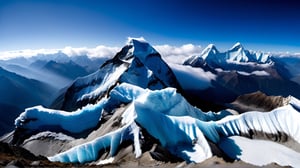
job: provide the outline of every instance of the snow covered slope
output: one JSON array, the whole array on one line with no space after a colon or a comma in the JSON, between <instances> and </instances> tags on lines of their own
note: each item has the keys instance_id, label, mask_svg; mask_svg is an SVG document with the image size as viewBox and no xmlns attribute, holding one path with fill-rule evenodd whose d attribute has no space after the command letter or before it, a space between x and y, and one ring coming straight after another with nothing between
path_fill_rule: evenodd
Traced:
<instances>
[{"instance_id":1,"label":"snow covered slope","mask_svg":"<svg viewBox=\"0 0 300 168\"><path fill-rule=\"evenodd\" d=\"M281 166L286 166L299 167L300 153L280 144L270 141L263 140L249 139L244 137L238 136L234 136L223 139L220 144L221 148L231 157L238 160L242 160L249 163L259 166L265 166L274 162Z\"/></svg>"}]
</instances>

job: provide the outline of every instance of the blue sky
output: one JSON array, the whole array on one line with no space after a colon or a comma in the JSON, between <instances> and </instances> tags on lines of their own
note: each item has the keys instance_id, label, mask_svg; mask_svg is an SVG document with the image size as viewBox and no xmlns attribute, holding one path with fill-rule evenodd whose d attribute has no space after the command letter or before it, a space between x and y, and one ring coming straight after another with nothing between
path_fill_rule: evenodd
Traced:
<instances>
[{"instance_id":1,"label":"blue sky","mask_svg":"<svg viewBox=\"0 0 300 168\"><path fill-rule=\"evenodd\" d=\"M48 0L0 0L0 51L27 49L52 48L62 48L66 46L79 47L85 46L92 47L102 44L110 46L123 46L127 37L138 37L142 36L153 45L167 44L174 45L180 45L188 43L205 46L210 43L216 44L218 48L224 49L229 48L235 43L239 41L248 49L261 50L265 51L300 52L300 2L288 0L242 0L238 1L214 0L151 0Z\"/></svg>"}]
</instances>

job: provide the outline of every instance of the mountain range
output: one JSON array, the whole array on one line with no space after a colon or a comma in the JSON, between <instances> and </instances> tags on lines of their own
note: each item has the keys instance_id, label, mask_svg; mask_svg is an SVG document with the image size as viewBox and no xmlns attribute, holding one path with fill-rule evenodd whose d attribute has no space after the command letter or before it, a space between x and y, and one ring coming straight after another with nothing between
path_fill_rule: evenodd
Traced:
<instances>
[{"instance_id":1,"label":"mountain range","mask_svg":"<svg viewBox=\"0 0 300 168\"><path fill-rule=\"evenodd\" d=\"M298 121L300 117L300 97L299 72L296 67L300 62L300 57L293 55L275 55L246 50L240 43L235 44L232 48L224 52L220 52L212 43L198 55L194 55L184 60L183 64L172 64L164 61L163 57L146 41L138 39L132 39L112 58L107 60L94 72L86 76L78 77L64 89L62 89L49 107L41 106L33 106L24 110L15 120L15 130L3 136L0 141L19 146L28 150L34 154L46 157L49 161L85 165L91 164L100 165L111 163L115 164L133 161L139 166L153 166L157 161L174 162L173 166L195 164L202 164L214 157L219 157L228 162L238 160L241 166L249 164L260 166L276 163L281 166L289 166L298 167L300 158L300 126ZM53 61L39 67L47 67L66 77L62 68L66 68ZM80 68L73 62L68 61L63 64L73 67L74 73L81 72Z\"/></svg>"},{"instance_id":2,"label":"mountain range","mask_svg":"<svg viewBox=\"0 0 300 168\"><path fill-rule=\"evenodd\" d=\"M237 96L257 91L261 91L269 95L276 95L287 96L292 95L298 98L300 97L299 82L297 79L298 72L293 72L290 63L292 60L296 65L299 60L299 57L291 56L276 56L268 54L246 50L239 42L226 52L219 52L214 45L210 45L202 51L201 55L193 56L184 61L184 65L188 65L202 69L206 72L212 72L216 77L211 81L212 89L210 88L209 94L207 94L203 97L201 97L203 91L200 91L196 88L189 91L196 96L196 101L199 102L198 98L208 100L222 104L231 102L237 98Z\"/></svg>"},{"instance_id":3,"label":"mountain range","mask_svg":"<svg viewBox=\"0 0 300 168\"><path fill-rule=\"evenodd\" d=\"M2 135L8 131L14 129L14 119L26 108L36 105L42 105L46 107L50 106L56 97L78 77L85 76L97 70L104 61L103 58L90 58L87 56L70 57L62 53L58 53L56 54L40 55L28 58L22 57L6 60L0 60L0 88L1 92L0 101L0 113L1 117L0 122L0 135Z\"/></svg>"}]
</instances>

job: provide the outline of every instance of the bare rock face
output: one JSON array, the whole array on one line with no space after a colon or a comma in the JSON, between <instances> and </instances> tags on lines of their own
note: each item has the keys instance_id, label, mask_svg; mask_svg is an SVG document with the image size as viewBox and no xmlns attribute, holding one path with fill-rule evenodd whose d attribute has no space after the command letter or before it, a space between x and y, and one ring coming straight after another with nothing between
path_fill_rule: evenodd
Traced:
<instances>
[{"instance_id":1,"label":"bare rock face","mask_svg":"<svg viewBox=\"0 0 300 168\"><path fill-rule=\"evenodd\" d=\"M288 104L289 102L289 97L275 96L268 96L265 94L259 91L256 92L247 94L245 94L240 96L233 102L228 105L231 108L239 112L239 113L243 113L249 111L263 111L267 112L272 110L278 107L281 107Z\"/></svg>"},{"instance_id":2,"label":"bare rock face","mask_svg":"<svg viewBox=\"0 0 300 168\"><path fill-rule=\"evenodd\" d=\"M51 162L48 161L46 157L40 156L36 156L27 150L21 147L13 146L3 142L0 142L0 166L3 167L29 167L27 166L38 167L44 166L47 164L51 165Z\"/></svg>"}]
</instances>

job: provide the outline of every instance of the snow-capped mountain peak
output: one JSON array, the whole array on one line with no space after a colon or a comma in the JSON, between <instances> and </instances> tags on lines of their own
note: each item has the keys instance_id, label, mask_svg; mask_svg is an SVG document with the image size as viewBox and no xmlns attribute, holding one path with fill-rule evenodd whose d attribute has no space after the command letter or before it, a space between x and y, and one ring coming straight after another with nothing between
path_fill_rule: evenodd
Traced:
<instances>
[{"instance_id":1,"label":"snow-capped mountain peak","mask_svg":"<svg viewBox=\"0 0 300 168\"><path fill-rule=\"evenodd\" d=\"M238 42L232 46L230 50L229 48L229 51L235 51L239 50L244 49L244 48L240 42Z\"/></svg>"},{"instance_id":2,"label":"snow-capped mountain peak","mask_svg":"<svg viewBox=\"0 0 300 168\"><path fill-rule=\"evenodd\" d=\"M247 56L243 47L240 42L237 42L233 47L226 52L226 60L231 61L244 62L248 62L249 60L248 56Z\"/></svg>"},{"instance_id":3,"label":"snow-capped mountain peak","mask_svg":"<svg viewBox=\"0 0 300 168\"><path fill-rule=\"evenodd\" d=\"M144 40L136 39L129 39L126 45L115 56L115 57L105 62L98 71L88 76L76 80L68 89L61 108L65 110L72 110L84 106L87 102L92 103L96 103L98 99L106 95L107 92L119 83L128 83L136 85L143 88L160 89L167 87L171 87L180 88L176 78L169 66L165 63L158 52L148 43Z\"/></svg>"},{"instance_id":4,"label":"snow-capped mountain peak","mask_svg":"<svg viewBox=\"0 0 300 168\"><path fill-rule=\"evenodd\" d=\"M214 44L210 44L201 52L201 56L204 60L205 59L210 55L213 54L214 55L218 53L219 53L219 52L215 46Z\"/></svg>"},{"instance_id":5,"label":"snow-capped mountain peak","mask_svg":"<svg viewBox=\"0 0 300 168\"><path fill-rule=\"evenodd\" d=\"M157 54L158 52L148 43L144 40L136 39L132 38L128 43L128 45L132 46L129 53L133 54L136 58L137 56L143 63L146 59L146 57L152 54Z\"/></svg>"},{"instance_id":6,"label":"snow-capped mountain peak","mask_svg":"<svg viewBox=\"0 0 300 168\"><path fill-rule=\"evenodd\" d=\"M208 49L213 50L217 50L216 46L214 44L210 44L205 48Z\"/></svg>"}]
</instances>

